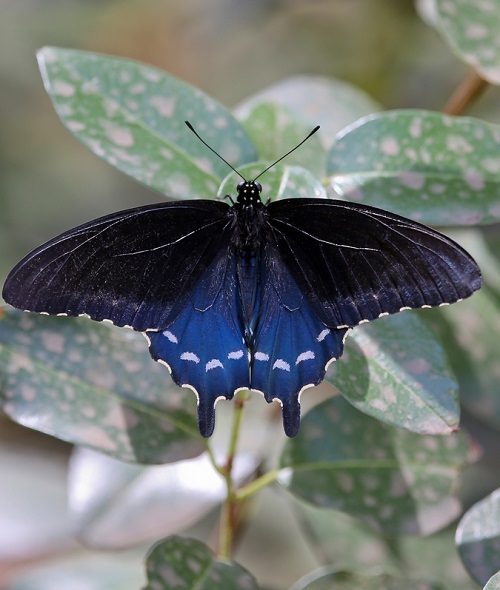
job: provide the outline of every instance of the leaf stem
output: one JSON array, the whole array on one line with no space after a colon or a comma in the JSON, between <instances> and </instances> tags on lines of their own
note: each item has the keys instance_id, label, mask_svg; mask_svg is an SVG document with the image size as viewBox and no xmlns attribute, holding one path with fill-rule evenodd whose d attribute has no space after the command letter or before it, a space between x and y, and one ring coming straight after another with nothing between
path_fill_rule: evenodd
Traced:
<instances>
[{"instance_id":1,"label":"leaf stem","mask_svg":"<svg viewBox=\"0 0 500 590\"><path fill-rule=\"evenodd\" d=\"M275 468L275 470L267 472L260 477L252 481L245 486L239 489L235 494L235 498L237 501L241 501L252 495L261 489L274 482L278 479L279 474L281 470Z\"/></svg>"},{"instance_id":2,"label":"leaf stem","mask_svg":"<svg viewBox=\"0 0 500 590\"><path fill-rule=\"evenodd\" d=\"M473 68L456 89L443 108L443 113L451 115L459 115L476 100L477 100L480 96L489 86L489 82L482 78Z\"/></svg>"}]
</instances>

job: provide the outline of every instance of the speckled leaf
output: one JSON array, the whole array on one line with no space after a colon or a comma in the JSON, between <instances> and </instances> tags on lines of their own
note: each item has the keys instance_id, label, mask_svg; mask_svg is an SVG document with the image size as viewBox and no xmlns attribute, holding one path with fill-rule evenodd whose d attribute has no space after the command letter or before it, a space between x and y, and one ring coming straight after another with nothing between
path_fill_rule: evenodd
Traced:
<instances>
[{"instance_id":1,"label":"speckled leaf","mask_svg":"<svg viewBox=\"0 0 500 590\"><path fill-rule=\"evenodd\" d=\"M439 15L438 27L442 32L444 37L460 59L474 67L485 79L494 84L500 84L500 0L436 0L436 7Z\"/></svg>"},{"instance_id":2,"label":"speckled leaf","mask_svg":"<svg viewBox=\"0 0 500 590\"><path fill-rule=\"evenodd\" d=\"M146 563L148 583L142 590L207 590L258 590L257 584L251 574L235 563L230 561L218 561L207 547L199 541L192 539L185 539L175 536L167 539L156 545L149 555Z\"/></svg>"},{"instance_id":3,"label":"speckled leaf","mask_svg":"<svg viewBox=\"0 0 500 590\"><path fill-rule=\"evenodd\" d=\"M164 367L153 362L148 354L146 341L140 334L79 318L50 317L5 309L0 320L0 402L8 415L21 424L74 443L92 448L126 461L146 463L164 463L192 457L201 453L205 446L198 432L195 417L195 399L191 392L176 387Z\"/></svg>"},{"instance_id":4,"label":"speckled leaf","mask_svg":"<svg viewBox=\"0 0 500 590\"><path fill-rule=\"evenodd\" d=\"M360 89L344 81L338 79L311 75L300 75L285 79L265 89L250 97L240 104L235 111L238 118L246 118L251 110L258 104L264 101L283 106L289 109L308 123L311 128L319 124L321 128L319 135L325 146L330 146L336 133L354 121L369 114L383 110L382 106Z\"/></svg>"},{"instance_id":5,"label":"speckled leaf","mask_svg":"<svg viewBox=\"0 0 500 590\"><path fill-rule=\"evenodd\" d=\"M213 148L235 166L256 160L255 151L241 126L223 106L197 89L153 67L133 61L87 52L47 47L38 52L39 64L46 89L60 118L72 133L101 158L138 181L161 193L177 199L198 198L209 198L215 195L219 180L227 174L227 165L209 151L183 123L187 118Z\"/></svg>"},{"instance_id":6,"label":"speckled leaf","mask_svg":"<svg viewBox=\"0 0 500 590\"><path fill-rule=\"evenodd\" d=\"M426 324L414 313L403 313L387 317L354 329L347 341L344 356L340 362L332 364L326 379L335 386L347 400L360 410L382 421L422 434L448 434L458 428L459 419L458 386L450 371L443 350Z\"/></svg>"},{"instance_id":7,"label":"speckled leaf","mask_svg":"<svg viewBox=\"0 0 500 590\"><path fill-rule=\"evenodd\" d=\"M375 529L387 535L406 534L429 534L444 527L458 515L460 506L455 494L458 478L468 459L468 439L459 433L446 436L422 436L384 424L360 412L339 396L320 404L307 413L302 420L300 436L287 442L281 460L281 467L286 468L279 481L293 493L317 506L346 512L363 520Z\"/></svg>"},{"instance_id":8,"label":"speckled leaf","mask_svg":"<svg viewBox=\"0 0 500 590\"><path fill-rule=\"evenodd\" d=\"M409 110L385 112L362 119L339 134L328 156L327 170L332 186L337 193L348 199L380 207L431 225L464 225L499 221L500 215L500 127L471 118L449 116L428 111Z\"/></svg>"},{"instance_id":9,"label":"speckled leaf","mask_svg":"<svg viewBox=\"0 0 500 590\"><path fill-rule=\"evenodd\" d=\"M484 590L500 590L500 571L490 578L490 579L484 588Z\"/></svg>"},{"instance_id":10,"label":"speckled leaf","mask_svg":"<svg viewBox=\"0 0 500 590\"><path fill-rule=\"evenodd\" d=\"M194 524L225 499L227 491L223 478L215 470L206 453L195 458L166 465L148 467L128 464L81 447L74 451L70 464L68 494L71 519L78 537L87 545L96 548L117 550L147 542L151 543L159 539L181 531ZM237 485L255 469L258 463L247 454L240 454L235 458L234 479Z\"/></svg>"},{"instance_id":11,"label":"speckled leaf","mask_svg":"<svg viewBox=\"0 0 500 590\"><path fill-rule=\"evenodd\" d=\"M472 414L496 428L500 427L500 398L498 388L500 371L499 358L500 312L497 296L490 291L487 285L472 297L455 306L448 306L439 310L446 323L438 318L435 324L442 332L442 339L447 351L451 365L461 385L461 401ZM429 310L429 316L432 317L433 310Z\"/></svg>"},{"instance_id":12,"label":"speckled leaf","mask_svg":"<svg viewBox=\"0 0 500 590\"><path fill-rule=\"evenodd\" d=\"M460 521L456 534L456 541L462 561L471 576L481 584L486 584L490 578L500 570L500 488L490 495L470 508Z\"/></svg>"},{"instance_id":13,"label":"speckled leaf","mask_svg":"<svg viewBox=\"0 0 500 590\"><path fill-rule=\"evenodd\" d=\"M312 131L313 127L299 118L289 109L271 102L259 102L252 107L242 121L244 128L256 147L260 159L272 162L280 158L297 145ZM321 177L325 175L326 163L326 152L322 145L317 132L314 136L310 137L302 146L286 158L286 164L291 165L295 164L304 167L314 174Z\"/></svg>"},{"instance_id":14,"label":"speckled leaf","mask_svg":"<svg viewBox=\"0 0 500 590\"><path fill-rule=\"evenodd\" d=\"M446 590L443 586L431 583L421 580L411 580L393 575L375 572L371 574L362 572L336 568L327 566L309 574L295 584L290 590L393 590Z\"/></svg>"},{"instance_id":15,"label":"speckled leaf","mask_svg":"<svg viewBox=\"0 0 500 590\"><path fill-rule=\"evenodd\" d=\"M306 169L298 166L277 165L264 174L258 181L263 187L261 197L263 201L298 197L321 198L328 198L322 183ZM229 195L236 199L236 186L242 179L234 173L230 173L223 181L218 192L218 197ZM270 164L266 162L258 162L251 165L241 167L239 171L246 179L253 179Z\"/></svg>"}]
</instances>

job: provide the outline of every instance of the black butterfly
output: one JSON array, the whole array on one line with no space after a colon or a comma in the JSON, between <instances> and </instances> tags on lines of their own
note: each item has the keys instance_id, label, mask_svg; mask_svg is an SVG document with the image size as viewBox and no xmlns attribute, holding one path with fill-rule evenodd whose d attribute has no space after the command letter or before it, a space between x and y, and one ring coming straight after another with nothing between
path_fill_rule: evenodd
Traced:
<instances>
[{"instance_id":1,"label":"black butterfly","mask_svg":"<svg viewBox=\"0 0 500 590\"><path fill-rule=\"evenodd\" d=\"M363 322L406 309L436 306L455 302L469 296L481 286L480 270L469 254L449 238L421 224L377 208L336 200L301 198L262 203L260 183L245 180L237 185L237 199L230 204L211 200L160 203L115 213L71 229L29 253L10 273L3 288L3 299L17 308L43 313L74 316L86 315L95 320L108 320L118 326L127 326L147 334L151 356L168 367L176 384L194 389L198 397L198 421L201 434L207 438L213 433L216 401L221 398L231 399L236 391L246 388L261 391L267 401L281 401L285 434L296 436L300 421L299 393L323 380L329 362L342 356L344 338L349 329Z\"/></svg>"}]
</instances>

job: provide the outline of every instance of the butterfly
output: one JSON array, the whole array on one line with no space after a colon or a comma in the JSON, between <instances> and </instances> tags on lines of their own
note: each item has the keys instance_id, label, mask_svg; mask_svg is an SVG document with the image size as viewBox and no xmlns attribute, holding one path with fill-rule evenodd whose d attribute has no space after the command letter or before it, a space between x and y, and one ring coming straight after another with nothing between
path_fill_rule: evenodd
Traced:
<instances>
[{"instance_id":1,"label":"butterfly","mask_svg":"<svg viewBox=\"0 0 500 590\"><path fill-rule=\"evenodd\" d=\"M291 438L298 433L300 422L300 393L322 381L329 363L342 355L346 333L358 324L407 309L438 306L464 299L481 287L481 274L473 258L453 240L419 223L374 207L333 199L297 198L263 202L261 185L256 178L238 183L236 199L165 202L124 210L80 225L43 244L20 261L8 276L2 292L5 301L18 308L39 313L74 316L82 315L145 333L153 359L167 365L176 384L193 389L198 397L198 422L201 435L210 437L215 425L215 404L219 398L231 399L238 390L259 390L268 402L278 400L282 406L284 432Z\"/></svg>"}]
</instances>

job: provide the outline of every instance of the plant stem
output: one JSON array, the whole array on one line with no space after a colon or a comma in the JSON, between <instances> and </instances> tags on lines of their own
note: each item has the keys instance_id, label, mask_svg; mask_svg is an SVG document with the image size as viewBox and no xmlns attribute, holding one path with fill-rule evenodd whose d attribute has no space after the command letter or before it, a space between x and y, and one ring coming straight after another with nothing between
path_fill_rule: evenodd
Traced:
<instances>
[{"instance_id":1,"label":"plant stem","mask_svg":"<svg viewBox=\"0 0 500 590\"><path fill-rule=\"evenodd\" d=\"M486 89L490 84L478 74L475 70L471 70L470 72L453 93L443 109L443 113L451 115L459 115L478 98Z\"/></svg>"},{"instance_id":2,"label":"plant stem","mask_svg":"<svg viewBox=\"0 0 500 590\"><path fill-rule=\"evenodd\" d=\"M222 508L219 536L219 545L218 554L221 559L229 559L231 555L233 545L233 541L238 521L238 505L240 501L237 497L234 484L232 471L239 437L244 406L247 398L248 392L244 392L238 394L235 400L233 425L230 438L227 458L224 466L217 469L221 473L225 480L227 492L226 499Z\"/></svg>"}]
</instances>

